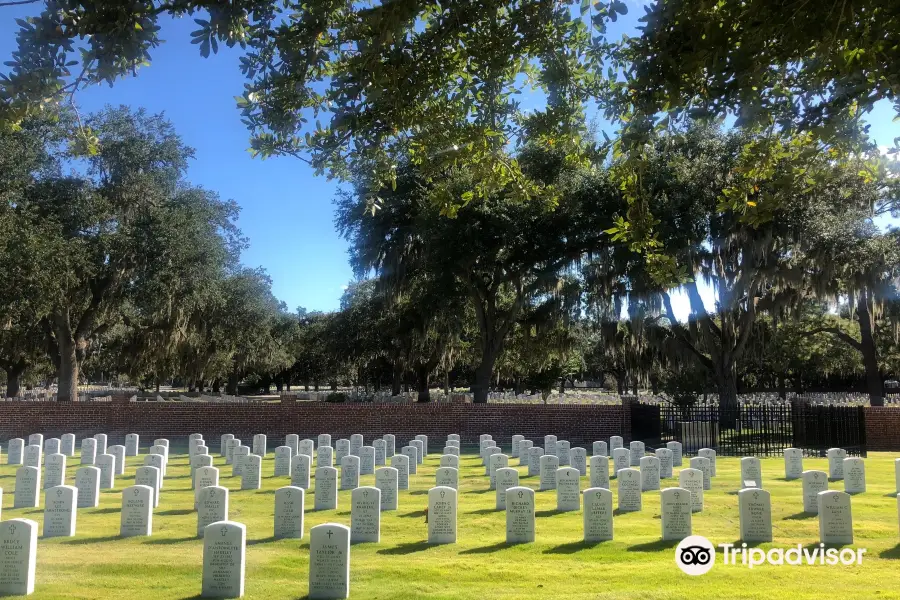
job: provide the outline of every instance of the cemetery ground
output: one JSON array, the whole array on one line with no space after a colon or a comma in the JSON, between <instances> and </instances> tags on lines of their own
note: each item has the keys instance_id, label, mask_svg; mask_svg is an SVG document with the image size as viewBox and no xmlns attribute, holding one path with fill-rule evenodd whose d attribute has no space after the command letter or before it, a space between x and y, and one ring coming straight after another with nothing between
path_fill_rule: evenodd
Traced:
<instances>
[{"instance_id":1,"label":"cemetery ground","mask_svg":"<svg viewBox=\"0 0 900 600\"><path fill-rule=\"evenodd\" d=\"M536 543L508 546L505 542L505 514L495 510L495 497L478 456L466 453L461 459L458 544L428 546L424 510L440 456L433 451L410 479L410 490L400 491L399 510L382 513L381 542L351 546L350 598L383 599L416 598L476 599L491 598L550 598L585 599L622 598L817 598L900 598L900 551L893 454L871 452L866 460L867 492L852 498L855 547L868 549L861 566L724 566L719 553L716 565L708 574L694 578L682 573L674 563L674 542L660 542L659 491L643 492L643 511L614 516L614 541L586 545L582 542L582 512L556 513L556 491L536 493ZM78 510L76 538L38 539L35 598L127 598L180 599L200 597L203 543L197 536L186 449L174 447L154 521L152 537L119 539L121 490L133 483L135 469L144 457L128 457L126 475L116 477L116 490L102 490L99 508ZM213 465L221 468L220 484L230 489L230 519L247 525L246 597L291 600L307 596L309 528L325 522L350 523L350 491L340 491L338 510L313 511L313 478L307 494L303 540L273 539L274 490L290 483L288 477L273 477L274 457L269 451L263 466L263 489L239 492L240 482L215 452ZM759 545L762 549L818 545L818 517L802 513L801 482L784 480L782 458L762 459L764 489L771 491L774 543ZM712 490L704 493L704 512L693 515L693 531L717 544L737 541L739 458L719 457ZM43 521L43 492L39 509L12 509L16 466L0 465L0 485L3 489L3 520L20 517ZM538 489L538 476L527 477L527 467L518 467L522 485ZM803 468L827 470L826 458L805 458ZM78 457L69 461L66 483L72 485ZM680 466L675 468L675 478L662 480L661 487L675 487ZM374 485L374 475L360 476L360 485ZM842 482L831 482L830 489L843 489ZM581 490L588 487L588 477L582 477Z\"/></svg>"}]
</instances>

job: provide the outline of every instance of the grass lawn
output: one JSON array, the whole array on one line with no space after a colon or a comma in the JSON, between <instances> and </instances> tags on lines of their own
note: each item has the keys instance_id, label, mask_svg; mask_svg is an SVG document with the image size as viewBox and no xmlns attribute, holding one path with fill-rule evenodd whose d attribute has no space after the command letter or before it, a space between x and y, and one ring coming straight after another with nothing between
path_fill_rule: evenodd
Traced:
<instances>
[{"instance_id":1,"label":"grass lawn","mask_svg":"<svg viewBox=\"0 0 900 600\"><path fill-rule=\"evenodd\" d=\"M458 544L428 547L424 510L440 456L432 453L411 479L410 491L401 491L399 511L382 513L381 543L356 545L351 549L351 598L382 599L417 598L451 599L544 598L586 599L729 598L900 598L900 540L892 454L871 453L866 461L868 491L852 499L856 547L868 549L861 566L724 566L720 554L712 571L701 577L688 577L675 566L673 544L660 542L659 492L644 492L643 511L615 516L615 541L586 546L582 542L582 512L555 514L555 491L537 493L537 543L510 547L505 546L505 513L494 511L494 496L477 455L464 455L461 460ZM125 476L117 478L115 490L102 491L99 508L78 510L76 538L38 539L36 598L118 598L177 599L197 597L201 588L202 541L197 538L186 455L172 455L158 509L154 512L153 537L118 539L121 489L133 483L134 471L143 458L129 458ZM274 489L290 483L288 477L273 478L274 462L271 451L263 464L263 490L237 492L240 482L217 454L213 463L221 469L220 485L230 488L230 518L248 526L246 598L295 599L307 595L309 527L329 521L349 525L350 491L339 492L339 510L314 512L312 489L307 496L304 540L272 540ZM783 460L763 459L763 486L771 492L775 542L761 548L809 545L818 542L818 518L802 514L801 482L783 480ZM712 491L706 491L704 512L694 515L693 531L717 544L738 540L737 488L739 477L738 458L719 458ZM42 522L42 509L12 509L15 466L0 465L4 520L20 516ZM805 459L803 468L827 470L826 459ZM537 477L526 477L527 468L519 467L522 485L538 488ZM78 457L69 459L66 484L73 484ZM374 476L361 476L361 485L374 485ZM677 485L677 466L674 479L663 480L663 487ZM843 490L842 481L830 487Z\"/></svg>"}]
</instances>

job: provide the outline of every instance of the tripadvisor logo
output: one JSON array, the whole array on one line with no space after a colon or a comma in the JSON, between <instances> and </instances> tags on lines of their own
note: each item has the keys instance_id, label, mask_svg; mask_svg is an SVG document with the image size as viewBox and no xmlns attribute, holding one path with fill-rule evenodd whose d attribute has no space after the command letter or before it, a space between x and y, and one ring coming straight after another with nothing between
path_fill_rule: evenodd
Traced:
<instances>
[{"instance_id":1,"label":"tripadvisor logo","mask_svg":"<svg viewBox=\"0 0 900 600\"><path fill-rule=\"evenodd\" d=\"M765 564L777 566L788 565L792 566L809 565L861 565L867 549L859 548L827 548L822 543L807 547L800 544L790 548L773 548L767 551L760 548L748 548L745 542L738 547L734 544L721 544L717 546L722 550L723 565L741 565L750 568ZM675 561L679 568L688 575L703 575L713 568L716 558L715 547L706 537L694 535L683 539L676 548Z\"/></svg>"}]
</instances>

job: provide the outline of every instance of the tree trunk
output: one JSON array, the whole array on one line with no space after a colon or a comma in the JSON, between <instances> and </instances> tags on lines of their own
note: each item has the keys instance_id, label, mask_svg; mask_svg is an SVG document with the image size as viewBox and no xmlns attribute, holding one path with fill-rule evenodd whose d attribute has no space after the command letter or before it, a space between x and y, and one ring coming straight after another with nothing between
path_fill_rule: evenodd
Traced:
<instances>
[{"instance_id":1,"label":"tree trunk","mask_svg":"<svg viewBox=\"0 0 900 600\"><path fill-rule=\"evenodd\" d=\"M450 393L449 372L448 370L445 370L444 375L444 389L445 395L449 397Z\"/></svg>"},{"instance_id":2,"label":"tree trunk","mask_svg":"<svg viewBox=\"0 0 900 600\"><path fill-rule=\"evenodd\" d=\"M7 376L7 386L6 397L14 398L18 396L20 392L20 378L24 370L24 366L20 367L16 365L5 369Z\"/></svg>"},{"instance_id":3,"label":"tree trunk","mask_svg":"<svg viewBox=\"0 0 900 600\"><path fill-rule=\"evenodd\" d=\"M421 365L417 367L416 372L418 392L418 402L430 402L429 377L429 369L425 366Z\"/></svg>"},{"instance_id":4,"label":"tree trunk","mask_svg":"<svg viewBox=\"0 0 900 600\"><path fill-rule=\"evenodd\" d=\"M204 380L201 379L197 381L197 385L196 385L198 392L202 394L203 393L205 388L205 384Z\"/></svg>"},{"instance_id":5,"label":"tree trunk","mask_svg":"<svg viewBox=\"0 0 900 600\"><path fill-rule=\"evenodd\" d=\"M496 354L490 351L483 352L482 360L475 371L474 381L471 389L474 397L473 403L487 403L488 395L491 383L493 369L496 359Z\"/></svg>"},{"instance_id":6,"label":"tree trunk","mask_svg":"<svg viewBox=\"0 0 900 600\"><path fill-rule=\"evenodd\" d=\"M331 389L332 392L336 392L338 387L338 385L336 381L332 381L330 385Z\"/></svg>"},{"instance_id":7,"label":"tree trunk","mask_svg":"<svg viewBox=\"0 0 900 600\"><path fill-rule=\"evenodd\" d=\"M284 386L282 381L278 380L277 379L275 383L277 392L279 393L283 392L283 388Z\"/></svg>"},{"instance_id":8,"label":"tree trunk","mask_svg":"<svg viewBox=\"0 0 900 600\"><path fill-rule=\"evenodd\" d=\"M864 292L860 294L857 309L857 313L859 322L861 338L861 349L866 376L867 389L871 406L884 406L884 390L878 363L877 350L874 339L874 321L870 306L868 292Z\"/></svg>"},{"instance_id":9,"label":"tree trunk","mask_svg":"<svg viewBox=\"0 0 900 600\"><path fill-rule=\"evenodd\" d=\"M79 367L75 342L69 336L57 336L60 360L58 374L58 401L63 402L77 401Z\"/></svg>"},{"instance_id":10,"label":"tree trunk","mask_svg":"<svg viewBox=\"0 0 900 600\"><path fill-rule=\"evenodd\" d=\"M238 387L239 379L238 373L233 371L233 372L229 374L226 386L226 394L236 396L238 391Z\"/></svg>"},{"instance_id":11,"label":"tree trunk","mask_svg":"<svg viewBox=\"0 0 900 600\"><path fill-rule=\"evenodd\" d=\"M733 367L716 373L716 379L717 391L719 395L719 408L720 426L724 429L734 429L738 416L737 384L736 379L736 375Z\"/></svg>"},{"instance_id":12,"label":"tree trunk","mask_svg":"<svg viewBox=\"0 0 900 600\"><path fill-rule=\"evenodd\" d=\"M393 372L392 385L391 392L392 396L396 396L400 395L402 387L402 368L399 364L399 362L395 362L393 366Z\"/></svg>"},{"instance_id":13,"label":"tree trunk","mask_svg":"<svg viewBox=\"0 0 900 600\"><path fill-rule=\"evenodd\" d=\"M215 378L212 383L212 393L217 394L219 394L221 390L221 379L219 378Z\"/></svg>"},{"instance_id":14,"label":"tree trunk","mask_svg":"<svg viewBox=\"0 0 900 600\"><path fill-rule=\"evenodd\" d=\"M778 392L779 396L782 400L786 400L786 376L783 374L779 374L777 377Z\"/></svg>"}]
</instances>

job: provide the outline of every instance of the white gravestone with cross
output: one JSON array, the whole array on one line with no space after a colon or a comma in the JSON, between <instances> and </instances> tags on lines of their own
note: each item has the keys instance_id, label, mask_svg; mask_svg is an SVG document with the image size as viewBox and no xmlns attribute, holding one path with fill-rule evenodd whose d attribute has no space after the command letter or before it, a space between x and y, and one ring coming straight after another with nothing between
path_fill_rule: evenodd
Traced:
<instances>
[{"instance_id":1,"label":"white gravestone with cross","mask_svg":"<svg viewBox=\"0 0 900 600\"><path fill-rule=\"evenodd\" d=\"M359 470L360 460L359 456L351 455L347 455L341 461L341 490L352 490L359 486Z\"/></svg>"},{"instance_id":2,"label":"white gravestone with cross","mask_svg":"<svg viewBox=\"0 0 900 600\"><path fill-rule=\"evenodd\" d=\"M828 475L824 471L814 470L808 470L803 472L801 476L802 484L803 506L803 512L811 514L818 514L818 493L828 490Z\"/></svg>"},{"instance_id":3,"label":"white gravestone with cross","mask_svg":"<svg viewBox=\"0 0 900 600\"><path fill-rule=\"evenodd\" d=\"M85 466L77 469L75 477L75 486L78 491L77 508L94 508L98 506L99 502L99 487L100 471L97 467L89 466Z\"/></svg>"},{"instance_id":4,"label":"white gravestone with cross","mask_svg":"<svg viewBox=\"0 0 900 600\"><path fill-rule=\"evenodd\" d=\"M589 487L594 488L610 488L609 466L609 458L601 454L591 456L590 463L590 473Z\"/></svg>"},{"instance_id":5,"label":"white gravestone with cross","mask_svg":"<svg viewBox=\"0 0 900 600\"><path fill-rule=\"evenodd\" d=\"M64 454L58 453L47 455L45 460L44 475L44 488L47 489L58 486L63 486L65 483L66 457Z\"/></svg>"},{"instance_id":6,"label":"white gravestone with cross","mask_svg":"<svg viewBox=\"0 0 900 600\"><path fill-rule=\"evenodd\" d=\"M310 553L308 586L308 599L313 600L332 600L349 598L350 588L350 546L351 532L349 527L333 523L325 523L310 529Z\"/></svg>"},{"instance_id":7,"label":"white gravestone with cross","mask_svg":"<svg viewBox=\"0 0 900 600\"><path fill-rule=\"evenodd\" d=\"M123 489L120 519L120 537L150 536L152 532L152 520L154 504L154 490L147 485L134 485Z\"/></svg>"},{"instance_id":8,"label":"white gravestone with cross","mask_svg":"<svg viewBox=\"0 0 900 600\"><path fill-rule=\"evenodd\" d=\"M21 466L16 471L14 498L14 504L13 508L37 508L39 505L41 486L40 485L41 476L39 467L29 466Z\"/></svg>"},{"instance_id":9,"label":"white gravestone with cross","mask_svg":"<svg viewBox=\"0 0 900 600\"><path fill-rule=\"evenodd\" d=\"M398 471L398 490L409 490L409 474L408 470L409 466L409 457L402 454L395 454L391 459L391 466Z\"/></svg>"},{"instance_id":10,"label":"white gravestone with cross","mask_svg":"<svg viewBox=\"0 0 900 600\"><path fill-rule=\"evenodd\" d=\"M691 468L699 470L703 475L703 485L705 491L711 489L711 476L710 472L711 470L709 460L703 457L691 457L689 464Z\"/></svg>"},{"instance_id":11,"label":"white gravestone with cross","mask_svg":"<svg viewBox=\"0 0 900 600\"><path fill-rule=\"evenodd\" d=\"M506 510L506 500L507 496L506 491L510 488L519 486L519 474L517 469L506 467L495 470L496 490L495 506L497 510Z\"/></svg>"},{"instance_id":12,"label":"white gravestone with cross","mask_svg":"<svg viewBox=\"0 0 900 600\"><path fill-rule=\"evenodd\" d=\"M276 448L274 452L274 476L279 477L290 476L290 470L292 458L297 454L292 447L285 445Z\"/></svg>"},{"instance_id":13,"label":"white gravestone with cross","mask_svg":"<svg viewBox=\"0 0 900 600\"><path fill-rule=\"evenodd\" d=\"M630 456L631 454L629 448L620 448L612 449L613 467L612 473L614 478L618 478L618 471L625 469L630 468Z\"/></svg>"},{"instance_id":14,"label":"white gravestone with cross","mask_svg":"<svg viewBox=\"0 0 900 600\"><path fill-rule=\"evenodd\" d=\"M202 584L201 598L241 598L244 594L246 562L246 526L232 521L218 521L208 525L204 533Z\"/></svg>"},{"instance_id":15,"label":"white gravestone with cross","mask_svg":"<svg viewBox=\"0 0 900 600\"><path fill-rule=\"evenodd\" d=\"M642 507L641 484L640 470L628 467L620 470L617 475L618 493L618 508L620 512L631 512L640 511Z\"/></svg>"},{"instance_id":16,"label":"white gravestone with cross","mask_svg":"<svg viewBox=\"0 0 900 600\"><path fill-rule=\"evenodd\" d=\"M78 490L73 486L59 485L45 490L45 501L43 531L43 538L58 537L73 537L76 531L77 501Z\"/></svg>"},{"instance_id":17,"label":"white gravestone with cross","mask_svg":"<svg viewBox=\"0 0 900 600\"><path fill-rule=\"evenodd\" d=\"M312 467L310 458L304 454L298 454L292 457L290 469L291 477L291 485L305 490L310 488L310 479ZM320 468L324 466L330 467L330 465L319 465Z\"/></svg>"},{"instance_id":18,"label":"white gravestone with cross","mask_svg":"<svg viewBox=\"0 0 900 600\"><path fill-rule=\"evenodd\" d=\"M613 539L613 493L607 488L592 487L584 491L583 496L584 503L583 518L584 542L589 543L596 543Z\"/></svg>"},{"instance_id":19,"label":"white gravestone with cross","mask_svg":"<svg viewBox=\"0 0 900 600\"><path fill-rule=\"evenodd\" d=\"M367 542L378 543L380 539L380 521L381 509L380 490L376 487L364 486L355 488L351 493L351 543L360 543Z\"/></svg>"},{"instance_id":20,"label":"white gravestone with cross","mask_svg":"<svg viewBox=\"0 0 900 600\"><path fill-rule=\"evenodd\" d=\"M447 487L434 487L429 490L428 495L428 544L443 544L456 543L457 539L457 490Z\"/></svg>"},{"instance_id":21,"label":"white gravestone with cross","mask_svg":"<svg viewBox=\"0 0 900 600\"><path fill-rule=\"evenodd\" d=\"M535 542L535 493L531 488L514 486L504 490L504 502L506 514L506 544L529 543Z\"/></svg>"},{"instance_id":22,"label":"white gravestone with cross","mask_svg":"<svg viewBox=\"0 0 900 600\"><path fill-rule=\"evenodd\" d=\"M642 491L652 491L660 489L660 472L659 459L654 456L643 456L640 460L641 481Z\"/></svg>"},{"instance_id":23,"label":"white gravestone with cross","mask_svg":"<svg viewBox=\"0 0 900 600\"><path fill-rule=\"evenodd\" d=\"M738 492L740 536L741 541L747 543L772 541L772 524L770 495L768 491L756 488L746 488Z\"/></svg>"},{"instance_id":24,"label":"white gravestone with cross","mask_svg":"<svg viewBox=\"0 0 900 600\"><path fill-rule=\"evenodd\" d=\"M540 460L543 455L544 457L544 451L542 447L533 446L529 449L528 476L540 475Z\"/></svg>"},{"instance_id":25,"label":"white gravestone with cross","mask_svg":"<svg viewBox=\"0 0 900 600\"><path fill-rule=\"evenodd\" d=\"M458 490L459 476L458 469L451 467L438 467L435 472L435 486L444 486L451 487Z\"/></svg>"},{"instance_id":26,"label":"white gravestone with cross","mask_svg":"<svg viewBox=\"0 0 900 600\"><path fill-rule=\"evenodd\" d=\"M0 562L0 595L4 596L21 595L28 595L34 592L35 579L38 524L33 520L21 518L15 518L0 523L0 552L3 558Z\"/></svg>"},{"instance_id":27,"label":"white gravestone with cross","mask_svg":"<svg viewBox=\"0 0 900 600\"><path fill-rule=\"evenodd\" d=\"M338 470L333 467L318 467L315 472L314 510L326 510L337 509L338 503Z\"/></svg>"},{"instance_id":28,"label":"white gravestone with cross","mask_svg":"<svg viewBox=\"0 0 900 600\"><path fill-rule=\"evenodd\" d=\"M667 488L661 491L660 498L661 524L661 535L663 541L679 541L692 535L692 526L691 491L681 488Z\"/></svg>"},{"instance_id":29,"label":"white gravestone with cross","mask_svg":"<svg viewBox=\"0 0 900 600\"><path fill-rule=\"evenodd\" d=\"M316 467L330 466L328 467L334 466L334 449L330 446L319 446L316 451Z\"/></svg>"},{"instance_id":30,"label":"white gravestone with cross","mask_svg":"<svg viewBox=\"0 0 900 600\"><path fill-rule=\"evenodd\" d=\"M826 455L829 467L829 478L834 481L843 479L843 461L847 456L846 450L839 448L831 448L827 450Z\"/></svg>"},{"instance_id":31,"label":"white gravestone with cross","mask_svg":"<svg viewBox=\"0 0 900 600\"><path fill-rule=\"evenodd\" d=\"M274 526L274 538L279 539L302 539L304 534L304 515L305 493L304 489L294 486L286 486L276 490L275 495Z\"/></svg>"},{"instance_id":32,"label":"white gravestone with cross","mask_svg":"<svg viewBox=\"0 0 900 600\"><path fill-rule=\"evenodd\" d=\"M557 512L563 512L576 511L580 509L580 475L577 469L570 467L562 467L557 470L556 478L557 502Z\"/></svg>"},{"instance_id":33,"label":"white gravestone with cross","mask_svg":"<svg viewBox=\"0 0 900 600\"><path fill-rule=\"evenodd\" d=\"M790 480L799 479L803 472L803 457L802 450L795 448L788 448L783 451L785 479Z\"/></svg>"},{"instance_id":34,"label":"white gravestone with cross","mask_svg":"<svg viewBox=\"0 0 900 600\"><path fill-rule=\"evenodd\" d=\"M216 467L210 466L205 466L197 469L194 475L195 491L195 508L199 509L199 503L202 496L202 490L208 487L215 487L219 486L219 471ZM227 514L219 518L212 518L207 521L204 526L216 520L226 520Z\"/></svg>"},{"instance_id":35,"label":"white gravestone with cross","mask_svg":"<svg viewBox=\"0 0 900 600\"><path fill-rule=\"evenodd\" d=\"M844 491L850 494L855 494L864 493L866 489L865 464L863 459L858 457L844 458L842 467L844 478Z\"/></svg>"},{"instance_id":36,"label":"white gravestone with cross","mask_svg":"<svg viewBox=\"0 0 900 600\"><path fill-rule=\"evenodd\" d=\"M679 474L679 487L688 490L691 495L691 508L692 512L702 512L703 508L703 474L701 470L693 468L687 468L681 470Z\"/></svg>"},{"instance_id":37,"label":"white gravestone with cross","mask_svg":"<svg viewBox=\"0 0 900 600\"><path fill-rule=\"evenodd\" d=\"M125 442L126 456L135 457L139 455L139 444L140 438L139 434L134 433L130 433L125 436Z\"/></svg>"},{"instance_id":38,"label":"white gravestone with cross","mask_svg":"<svg viewBox=\"0 0 900 600\"><path fill-rule=\"evenodd\" d=\"M381 511L398 510L398 472L396 468L392 467L382 467L375 470L375 485L380 490L381 506Z\"/></svg>"},{"instance_id":39,"label":"white gravestone with cross","mask_svg":"<svg viewBox=\"0 0 900 600\"><path fill-rule=\"evenodd\" d=\"M557 456L548 454L540 457L540 491L555 490L557 483L556 478L559 467L559 460Z\"/></svg>"},{"instance_id":40,"label":"white gravestone with cross","mask_svg":"<svg viewBox=\"0 0 900 600\"><path fill-rule=\"evenodd\" d=\"M821 491L818 496L819 530L820 542L824 544L843 545L853 544L853 530L851 504L851 496L843 491Z\"/></svg>"},{"instance_id":41,"label":"white gravestone with cross","mask_svg":"<svg viewBox=\"0 0 900 600\"><path fill-rule=\"evenodd\" d=\"M159 503L161 476L160 468L150 465L145 465L136 469L135 474L135 485L141 485L149 487L153 492L152 496L154 508L158 507Z\"/></svg>"}]
</instances>

